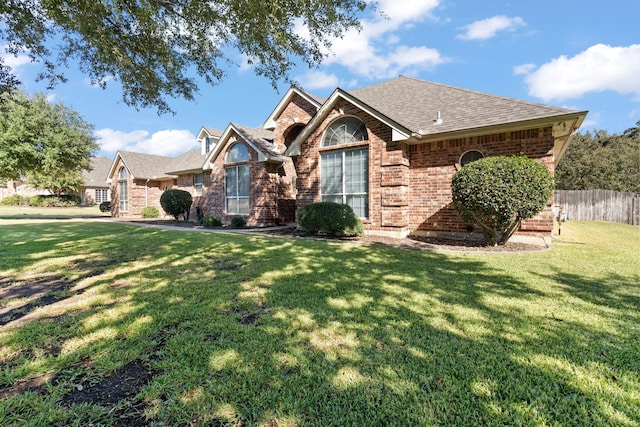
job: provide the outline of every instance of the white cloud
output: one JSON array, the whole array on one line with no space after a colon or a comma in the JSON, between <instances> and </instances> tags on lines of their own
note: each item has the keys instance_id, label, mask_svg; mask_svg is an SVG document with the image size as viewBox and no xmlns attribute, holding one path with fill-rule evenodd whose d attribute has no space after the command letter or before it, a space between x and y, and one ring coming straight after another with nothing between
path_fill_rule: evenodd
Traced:
<instances>
[{"instance_id":1,"label":"white cloud","mask_svg":"<svg viewBox=\"0 0 640 427\"><path fill-rule=\"evenodd\" d=\"M27 64L31 63L31 58L26 55L16 55L8 53L2 53L0 56L4 65L10 67L13 74L19 77L21 73L21 69ZM7 45L1 45L0 48L4 52L7 46Z\"/></svg>"},{"instance_id":2,"label":"white cloud","mask_svg":"<svg viewBox=\"0 0 640 427\"><path fill-rule=\"evenodd\" d=\"M636 44L625 47L614 47L602 44L597 44L570 58L563 55L544 64L537 68L529 68L525 78L529 94L547 101L579 98L590 92L614 91L621 94L633 94L640 100L640 48L640 44Z\"/></svg>"},{"instance_id":3,"label":"white cloud","mask_svg":"<svg viewBox=\"0 0 640 427\"><path fill-rule=\"evenodd\" d=\"M340 85L340 82L337 76L334 74L314 70L297 77L298 81L303 88L311 90L317 89L334 88Z\"/></svg>"},{"instance_id":4,"label":"white cloud","mask_svg":"<svg viewBox=\"0 0 640 427\"><path fill-rule=\"evenodd\" d=\"M500 31L513 31L518 28L526 25L525 21L520 17L509 17L502 15L498 15L493 17L482 20L476 21L464 27L466 32L457 36L455 38L466 40L482 40L492 38Z\"/></svg>"},{"instance_id":5,"label":"white cloud","mask_svg":"<svg viewBox=\"0 0 640 427\"><path fill-rule=\"evenodd\" d=\"M379 0L378 5L382 15L376 13L369 18L361 20L362 27L361 31L351 30L346 33L343 38L331 40L331 50L323 63L324 67L334 65L346 67L353 75L370 79L388 78L403 73L424 69L430 69L449 60L435 49L424 46L410 46L399 44L401 38L397 32L428 19L435 19L432 12L439 6L440 0ZM298 21L295 31L301 37L309 37L308 30Z\"/></svg>"},{"instance_id":6,"label":"white cloud","mask_svg":"<svg viewBox=\"0 0 640 427\"><path fill-rule=\"evenodd\" d=\"M514 74L517 75L525 75L529 74L536 68L536 64L527 63L529 64L524 64L514 67Z\"/></svg>"},{"instance_id":7,"label":"white cloud","mask_svg":"<svg viewBox=\"0 0 640 427\"><path fill-rule=\"evenodd\" d=\"M95 131L95 135L101 147L101 151L112 154L119 150L137 152L167 156L176 156L192 149L197 148L198 144L193 134L187 130L164 130L156 132L149 136L149 132L144 130L138 130L126 132L106 128Z\"/></svg>"}]
</instances>

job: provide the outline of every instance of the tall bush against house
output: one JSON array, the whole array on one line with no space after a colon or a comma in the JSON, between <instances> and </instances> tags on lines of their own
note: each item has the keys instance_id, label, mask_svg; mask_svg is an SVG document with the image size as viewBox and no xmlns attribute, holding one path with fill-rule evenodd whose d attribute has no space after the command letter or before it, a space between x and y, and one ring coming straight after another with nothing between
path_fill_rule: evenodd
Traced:
<instances>
[{"instance_id":1,"label":"tall bush against house","mask_svg":"<svg viewBox=\"0 0 640 427\"><path fill-rule=\"evenodd\" d=\"M167 214L171 215L178 221L182 220L187 222L189 218L189 213L192 203L192 197L190 193L186 191L177 189L171 189L163 192L160 199L160 203L163 209Z\"/></svg>"},{"instance_id":2,"label":"tall bush against house","mask_svg":"<svg viewBox=\"0 0 640 427\"><path fill-rule=\"evenodd\" d=\"M484 158L468 164L455 174L452 181L453 202L455 207L465 221L473 222L482 228L487 245L504 245L518 228L523 220L530 218L541 212L550 200L554 184L553 178L545 167L534 160L523 156L500 156Z\"/></svg>"}]
</instances>

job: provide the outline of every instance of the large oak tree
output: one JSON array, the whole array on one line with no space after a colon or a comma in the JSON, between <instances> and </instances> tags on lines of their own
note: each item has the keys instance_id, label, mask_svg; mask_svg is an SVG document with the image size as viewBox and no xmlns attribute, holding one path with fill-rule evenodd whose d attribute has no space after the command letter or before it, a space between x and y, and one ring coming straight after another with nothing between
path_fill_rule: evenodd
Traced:
<instances>
[{"instance_id":1,"label":"large oak tree","mask_svg":"<svg viewBox=\"0 0 640 427\"><path fill-rule=\"evenodd\" d=\"M367 0L216 0L208 1L186 0L5 0L0 3L0 44L6 44L8 53L18 54L25 53L44 65L39 77L52 85L65 80L64 71L71 60L78 62L81 69L96 84L104 85L108 78L115 78L122 85L124 102L135 107L156 107L160 113L171 111L165 96L193 99L197 89L197 75L213 85L221 81L230 62L232 49L244 56L254 65L257 74L267 77L275 85L282 78L286 79L296 60L301 60L311 66L318 65L328 51L331 38L343 36L348 29L360 28L359 15L368 7ZM308 33L304 36L297 29L305 26Z\"/></svg>"},{"instance_id":2,"label":"large oak tree","mask_svg":"<svg viewBox=\"0 0 640 427\"><path fill-rule=\"evenodd\" d=\"M94 127L85 121L78 113L61 103L50 103L42 93L30 97L19 91L0 93L0 178L16 180L26 178L30 183L38 188L47 189L54 193L60 193L76 190L79 182L80 171L90 169L90 158L99 147L92 133Z\"/></svg>"}]
</instances>

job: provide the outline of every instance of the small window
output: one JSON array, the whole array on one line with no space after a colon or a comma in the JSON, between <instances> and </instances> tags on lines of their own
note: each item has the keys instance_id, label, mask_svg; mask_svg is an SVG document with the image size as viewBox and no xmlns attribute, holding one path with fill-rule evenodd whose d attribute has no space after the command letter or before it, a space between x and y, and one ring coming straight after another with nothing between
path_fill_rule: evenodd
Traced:
<instances>
[{"instance_id":1,"label":"small window","mask_svg":"<svg viewBox=\"0 0 640 427\"><path fill-rule=\"evenodd\" d=\"M205 153L209 153L211 150L211 141L210 137L206 137L205 140Z\"/></svg>"},{"instance_id":2,"label":"small window","mask_svg":"<svg viewBox=\"0 0 640 427\"><path fill-rule=\"evenodd\" d=\"M194 174L194 185L195 195L198 196L202 195L203 181L203 175L204 174L200 173L198 174Z\"/></svg>"},{"instance_id":3,"label":"small window","mask_svg":"<svg viewBox=\"0 0 640 427\"><path fill-rule=\"evenodd\" d=\"M368 140L368 136L366 128L363 122L354 117L344 117L337 120L330 125L326 131L323 140L322 146L327 147L350 143L366 141Z\"/></svg>"},{"instance_id":4,"label":"small window","mask_svg":"<svg viewBox=\"0 0 640 427\"><path fill-rule=\"evenodd\" d=\"M468 151L462 155L459 161L461 167L463 167L467 164L472 162L483 158L485 156L479 151L475 150L472 150Z\"/></svg>"},{"instance_id":5,"label":"small window","mask_svg":"<svg viewBox=\"0 0 640 427\"><path fill-rule=\"evenodd\" d=\"M127 172L126 168L122 167L120 170L119 175L119 179L126 179L127 177Z\"/></svg>"}]
</instances>

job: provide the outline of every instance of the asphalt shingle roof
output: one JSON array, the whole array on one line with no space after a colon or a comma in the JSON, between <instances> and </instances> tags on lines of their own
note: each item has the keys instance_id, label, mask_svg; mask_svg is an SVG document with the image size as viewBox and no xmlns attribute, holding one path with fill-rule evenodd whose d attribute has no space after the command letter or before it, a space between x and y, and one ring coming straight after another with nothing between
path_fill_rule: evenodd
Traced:
<instances>
[{"instance_id":1,"label":"asphalt shingle roof","mask_svg":"<svg viewBox=\"0 0 640 427\"><path fill-rule=\"evenodd\" d=\"M273 143L273 131L260 128L252 128L237 124L232 124L241 138L245 141L252 144L255 148L259 150L267 157L271 159L284 160L282 154Z\"/></svg>"},{"instance_id":2,"label":"asphalt shingle roof","mask_svg":"<svg viewBox=\"0 0 640 427\"><path fill-rule=\"evenodd\" d=\"M111 166L112 160L106 157L101 156L99 157L92 157L90 161L91 167L91 171L83 171L82 175L84 182L84 186L89 187L107 187L110 185L105 181L107 180L109 171Z\"/></svg>"},{"instance_id":3,"label":"asphalt shingle roof","mask_svg":"<svg viewBox=\"0 0 640 427\"><path fill-rule=\"evenodd\" d=\"M187 152L176 158L171 159L167 164L164 170L168 173L173 174L177 174L177 172L182 172L198 170L202 169L208 154L201 155L201 149L195 149Z\"/></svg>"},{"instance_id":4,"label":"asphalt shingle roof","mask_svg":"<svg viewBox=\"0 0 640 427\"><path fill-rule=\"evenodd\" d=\"M431 82L409 77L401 76L392 80L350 91L348 93L409 130L423 134L435 134L512 123L573 113L575 110L550 106L478 92L467 89ZM439 111L443 122L438 125L434 123Z\"/></svg>"},{"instance_id":5,"label":"asphalt shingle roof","mask_svg":"<svg viewBox=\"0 0 640 427\"><path fill-rule=\"evenodd\" d=\"M174 159L170 157L123 151L119 151L120 156L132 175L138 179L158 179L171 178L171 176L166 173L168 167Z\"/></svg>"}]
</instances>

